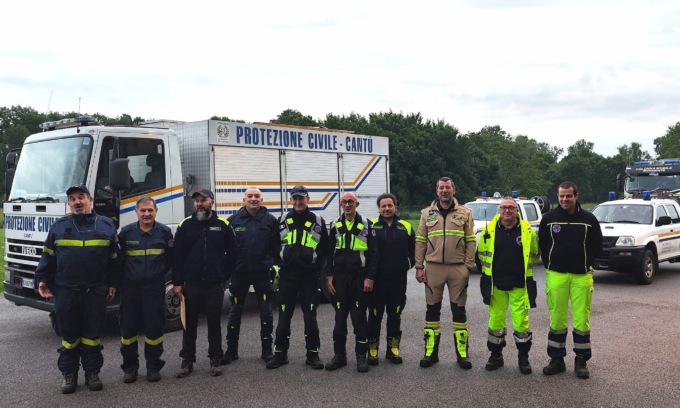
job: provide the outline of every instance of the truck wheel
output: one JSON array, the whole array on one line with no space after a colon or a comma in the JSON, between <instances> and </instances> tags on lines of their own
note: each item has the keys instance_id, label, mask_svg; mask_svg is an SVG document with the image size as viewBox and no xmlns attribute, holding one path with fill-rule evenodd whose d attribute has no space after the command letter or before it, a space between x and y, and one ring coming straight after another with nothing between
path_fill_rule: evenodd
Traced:
<instances>
[{"instance_id":1,"label":"truck wheel","mask_svg":"<svg viewBox=\"0 0 680 408\"><path fill-rule=\"evenodd\" d=\"M537 203L542 214L544 214L548 212L551 208L551 204L548 197L544 196L535 196L531 199Z\"/></svg>"},{"instance_id":2,"label":"truck wheel","mask_svg":"<svg viewBox=\"0 0 680 408\"><path fill-rule=\"evenodd\" d=\"M646 249L644 253L643 258L640 264L638 265L637 276L638 283L646 285L651 283L656 273L658 266L654 253L650 250Z\"/></svg>"},{"instance_id":3,"label":"truck wheel","mask_svg":"<svg viewBox=\"0 0 680 408\"><path fill-rule=\"evenodd\" d=\"M165 331L168 332L176 331L182 329L180 314L181 307L179 297L174 293L172 281L167 281L165 288L165 295L166 317Z\"/></svg>"}]
</instances>

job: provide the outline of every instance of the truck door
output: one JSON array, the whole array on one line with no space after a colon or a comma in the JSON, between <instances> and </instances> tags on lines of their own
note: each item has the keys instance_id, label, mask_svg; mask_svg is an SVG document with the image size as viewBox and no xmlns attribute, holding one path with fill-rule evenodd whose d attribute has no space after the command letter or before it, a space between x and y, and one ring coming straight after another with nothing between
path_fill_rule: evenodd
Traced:
<instances>
[{"instance_id":1,"label":"truck door","mask_svg":"<svg viewBox=\"0 0 680 408\"><path fill-rule=\"evenodd\" d=\"M672 243L671 248L672 248L673 256L680 256L680 215L676 209L676 207L671 204L665 204L664 207L666 211L671 218L670 238Z\"/></svg>"}]
</instances>

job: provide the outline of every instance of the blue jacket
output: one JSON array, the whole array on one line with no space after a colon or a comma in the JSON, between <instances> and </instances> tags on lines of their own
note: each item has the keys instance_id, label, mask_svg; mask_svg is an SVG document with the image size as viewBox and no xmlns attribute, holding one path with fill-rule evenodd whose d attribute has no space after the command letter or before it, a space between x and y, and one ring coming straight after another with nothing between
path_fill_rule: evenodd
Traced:
<instances>
[{"instance_id":1,"label":"blue jacket","mask_svg":"<svg viewBox=\"0 0 680 408\"><path fill-rule=\"evenodd\" d=\"M119 250L116 231L116 227L111 219L94 213L88 214L71 215L60 218L52 225L45 241L41 258L35 273L36 283L45 282L48 287L53 288L55 284L60 286L72 288L88 288L100 286L116 287L119 279Z\"/></svg>"},{"instance_id":2,"label":"blue jacket","mask_svg":"<svg viewBox=\"0 0 680 408\"><path fill-rule=\"evenodd\" d=\"M196 220L196 212L191 216L184 219L179 225L175 235L173 251L173 285L182 286L187 282L224 282L230 277L233 270L235 260L238 256L238 245L234 231L227 220L219 217L214 210L209 219L202 221Z\"/></svg>"},{"instance_id":3,"label":"blue jacket","mask_svg":"<svg viewBox=\"0 0 680 408\"><path fill-rule=\"evenodd\" d=\"M166 274L172 267L172 252L173 238L170 228L156 221L150 232L145 232L139 228L139 223L135 222L127 225L120 230L119 239L122 254L123 274L122 278L123 282L145 283L161 281L165 281Z\"/></svg>"},{"instance_id":4,"label":"blue jacket","mask_svg":"<svg viewBox=\"0 0 680 408\"><path fill-rule=\"evenodd\" d=\"M255 216L251 216L244 206L239 211L228 218L229 223L234 230L238 239L239 247L239 256L236 261L235 272L262 271L268 271L276 262L279 255L280 247L280 240L278 230L278 222L276 218L267 211L266 207L261 207Z\"/></svg>"},{"instance_id":5,"label":"blue jacket","mask_svg":"<svg viewBox=\"0 0 680 408\"><path fill-rule=\"evenodd\" d=\"M379 257L378 262L378 280L387 278L388 279L393 276L405 276L406 272L412 268L415 264L415 232L411 225L407 222L394 215L393 223L389 226L381 216L373 220L373 228L376 233Z\"/></svg>"}]
</instances>

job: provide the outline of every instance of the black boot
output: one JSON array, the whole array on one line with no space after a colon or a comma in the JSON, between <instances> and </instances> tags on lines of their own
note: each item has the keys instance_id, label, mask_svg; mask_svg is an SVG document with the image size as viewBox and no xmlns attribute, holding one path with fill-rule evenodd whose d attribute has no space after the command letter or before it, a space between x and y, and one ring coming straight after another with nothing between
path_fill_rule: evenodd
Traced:
<instances>
[{"instance_id":1,"label":"black boot","mask_svg":"<svg viewBox=\"0 0 680 408\"><path fill-rule=\"evenodd\" d=\"M515 332L514 336L516 345L518 350L518 362L519 370L523 375L531 374L532 370L531 366L529 362L529 352L531 348L532 344L532 333L528 331L524 333L519 333Z\"/></svg>"},{"instance_id":2,"label":"black boot","mask_svg":"<svg viewBox=\"0 0 680 408\"><path fill-rule=\"evenodd\" d=\"M439 361L438 357L438 353L440 338L440 334L434 334L434 330L430 329L425 329L425 334L424 338L425 342L425 352L424 356L420 361L420 367L426 368L430 367L435 364Z\"/></svg>"},{"instance_id":3,"label":"black boot","mask_svg":"<svg viewBox=\"0 0 680 408\"><path fill-rule=\"evenodd\" d=\"M486 362L485 370L490 371L496 370L504 366L504 362L502 352L503 351L497 350L492 351L487 363Z\"/></svg>"},{"instance_id":4,"label":"black boot","mask_svg":"<svg viewBox=\"0 0 680 408\"><path fill-rule=\"evenodd\" d=\"M523 374L528 375L526 374L531 374L532 370L529 360L528 352L524 352L520 351L518 355L518 361L519 371Z\"/></svg>"},{"instance_id":5,"label":"black boot","mask_svg":"<svg viewBox=\"0 0 680 408\"><path fill-rule=\"evenodd\" d=\"M324 365L322 361L321 361L319 357L319 353L314 351L307 351L306 359L305 364L309 366L314 369L323 369Z\"/></svg>"},{"instance_id":6,"label":"black boot","mask_svg":"<svg viewBox=\"0 0 680 408\"><path fill-rule=\"evenodd\" d=\"M98 391L103 389L103 385L98 375L100 373L96 372L92 371L93 372L86 372L85 374L86 386L87 384L89 390L92 391Z\"/></svg>"},{"instance_id":7,"label":"black boot","mask_svg":"<svg viewBox=\"0 0 680 408\"><path fill-rule=\"evenodd\" d=\"M224 357L220 360L221 365L227 365L234 361L239 360L238 349L238 340L227 340L227 349L223 356Z\"/></svg>"},{"instance_id":8,"label":"black boot","mask_svg":"<svg viewBox=\"0 0 680 408\"><path fill-rule=\"evenodd\" d=\"M270 338L268 339L263 339L262 342L262 350L261 359L265 361L266 362L270 360L274 357L274 355L272 351L272 339Z\"/></svg>"},{"instance_id":9,"label":"black boot","mask_svg":"<svg viewBox=\"0 0 680 408\"><path fill-rule=\"evenodd\" d=\"M77 387L78 379L78 372L68 373L64 374L64 378L61 386L61 390L62 394L69 394L75 392Z\"/></svg>"},{"instance_id":10,"label":"black boot","mask_svg":"<svg viewBox=\"0 0 680 408\"><path fill-rule=\"evenodd\" d=\"M401 364L403 360L399 352L400 341L400 337L388 337L387 340L386 354L385 358L395 364Z\"/></svg>"},{"instance_id":11,"label":"black boot","mask_svg":"<svg viewBox=\"0 0 680 408\"><path fill-rule=\"evenodd\" d=\"M369 365L367 361L367 357L366 354L357 353L356 355L357 367L357 371L363 373L368 372L369 370Z\"/></svg>"},{"instance_id":12,"label":"black boot","mask_svg":"<svg viewBox=\"0 0 680 408\"><path fill-rule=\"evenodd\" d=\"M553 375L567 371L564 360L561 356L557 358L552 358L547 366L543 368L544 375Z\"/></svg>"},{"instance_id":13,"label":"black boot","mask_svg":"<svg viewBox=\"0 0 680 408\"><path fill-rule=\"evenodd\" d=\"M274 354L273 358L267 361L266 366L266 368L271 369L275 369L281 367L281 366L289 363L289 361L287 355L287 350L286 352L282 352L276 351Z\"/></svg>"},{"instance_id":14,"label":"black boot","mask_svg":"<svg viewBox=\"0 0 680 408\"><path fill-rule=\"evenodd\" d=\"M346 354L335 354L330 363L326 363L325 368L327 370L333 371L334 370L338 369L347 365L347 359Z\"/></svg>"},{"instance_id":15,"label":"black boot","mask_svg":"<svg viewBox=\"0 0 680 408\"><path fill-rule=\"evenodd\" d=\"M574 369L576 374L578 378L586 379L589 378L589 371L587 367L587 363L585 357L581 355L577 355L575 358L575 362Z\"/></svg>"}]
</instances>

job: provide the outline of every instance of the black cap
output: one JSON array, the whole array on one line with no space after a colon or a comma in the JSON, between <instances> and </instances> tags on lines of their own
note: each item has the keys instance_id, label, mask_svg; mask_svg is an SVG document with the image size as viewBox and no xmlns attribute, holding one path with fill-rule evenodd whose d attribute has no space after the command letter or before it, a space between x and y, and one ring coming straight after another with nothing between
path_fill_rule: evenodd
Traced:
<instances>
[{"instance_id":1,"label":"black cap","mask_svg":"<svg viewBox=\"0 0 680 408\"><path fill-rule=\"evenodd\" d=\"M307 197L308 195L308 191L306 187L301 185L297 185L291 189L290 194L291 197L296 196Z\"/></svg>"},{"instance_id":2,"label":"black cap","mask_svg":"<svg viewBox=\"0 0 680 408\"><path fill-rule=\"evenodd\" d=\"M84 193L88 195L89 196L91 195L89 191L85 185L83 184L77 184L68 188L66 192L67 196L70 195L75 192L79 191Z\"/></svg>"},{"instance_id":3,"label":"black cap","mask_svg":"<svg viewBox=\"0 0 680 408\"><path fill-rule=\"evenodd\" d=\"M192 194L192 198L194 198L195 199L197 195L199 195L205 198L210 198L214 200L214 195L212 191L208 189L202 189L197 191Z\"/></svg>"}]
</instances>

